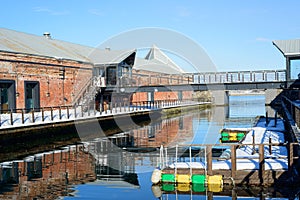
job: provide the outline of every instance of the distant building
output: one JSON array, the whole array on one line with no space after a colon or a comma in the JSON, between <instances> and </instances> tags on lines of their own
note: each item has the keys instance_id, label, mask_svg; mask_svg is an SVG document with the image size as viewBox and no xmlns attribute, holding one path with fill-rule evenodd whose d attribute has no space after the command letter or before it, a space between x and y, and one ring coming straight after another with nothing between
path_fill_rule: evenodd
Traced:
<instances>
[{"instance_id":1,"label":"distant building","mask_svg":"<svg viewBox=\"0 0 300 200\"><path fill-rule=\"evenodd\" d=\"M272 42L283 55L286 59L286 80L288 81L292 80L299 79L300 71L300 39L293 39L289 40L276 40Z\"/></svg>"}]
</instances>

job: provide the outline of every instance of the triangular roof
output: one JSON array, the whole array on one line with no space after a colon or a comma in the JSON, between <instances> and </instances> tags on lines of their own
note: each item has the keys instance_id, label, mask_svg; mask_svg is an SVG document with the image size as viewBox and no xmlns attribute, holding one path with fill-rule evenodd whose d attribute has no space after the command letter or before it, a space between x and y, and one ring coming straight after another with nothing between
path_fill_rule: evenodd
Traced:
<instances>
[{"instance_id":1,"label":"triangular roof","mask_svg":"<svg viewBox=\"0 0 300 200\"><path fill-rule=\"evenodd\" d=\"M162 73L173 74L177 74L184 73L184 70L183 70L175 63L164 53L155 45L154 44L147 54L144 59L140 58L136 58L136 62L135 63L134 68L138 70L144 70Z\"/></svg>"},{"instance_id":2,"label":"triangular roof","mask_svg":"<svg viewBox=\"0 0 300 200\"><path fill-rule=\"evenodd\" d=\"M130 55L136 51L134 50L108 50L100 49L82 45L72 43L59 40L48 38L44 36L39 36L16 31L3 28L0 28L0 51L34 55L41 56L72 60L76 61L85 62L96 64L103 64L120 63Z\"/></svg>"},{"instance_id":3,"label":"triangular roof","mask_svg":"<svg viewBox=\"0 0 300 200\"><path fill-rule=\"evenodd\" d=\"M96 65L97 65L117 64L123 61L132 54L136 52L136 50L135 49L127 50L104 50L95 48L88 56L88 59Z\"/></svg>"},{"instance_id":4,"label":"triangular roof","mask_svg":"<svg viewBox=\"0 0 300 200\"><path fill-rule=\"evenodd\" d=\"M275 45L284 56L300 56L300 39L293 39L289 40L277 40L273 41L273 45Z\"/></svg>"}]
</instances>

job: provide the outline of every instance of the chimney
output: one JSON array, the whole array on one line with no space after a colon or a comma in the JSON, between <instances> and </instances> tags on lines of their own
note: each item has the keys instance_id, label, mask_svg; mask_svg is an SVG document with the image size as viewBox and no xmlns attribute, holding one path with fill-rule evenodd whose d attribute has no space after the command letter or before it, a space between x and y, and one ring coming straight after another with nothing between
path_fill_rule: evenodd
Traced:
<instances>
[{"instance_id":1,"label":"chimney","mask_svg":"<svg viewBox=\"0 0 300 200\"><path fill-rule=\"evenodd\" d=\"M43 34L45 38L50 39L51 39L51 36L49 32L44 32L44 34Z\"/></svg>"}]
</instances>

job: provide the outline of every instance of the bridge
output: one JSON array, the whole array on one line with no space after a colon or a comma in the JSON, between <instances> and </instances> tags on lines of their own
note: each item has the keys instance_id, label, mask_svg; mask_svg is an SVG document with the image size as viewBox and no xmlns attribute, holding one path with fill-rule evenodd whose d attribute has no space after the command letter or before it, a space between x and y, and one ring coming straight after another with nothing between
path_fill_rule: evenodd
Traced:
<instances>
[{"instance_id":1,"label":"bridge","mask_svg":"<svg viewBox=\"0 0 300 200\"><path fill-rule=\"evenodd\" d=\"M268 104L289 84L286 80L286 70L259 70L255 71L243 71L221 72L191 73L183 73L179 75L161 74L159 76L155 75L146 75L139 73L132 73L132 80L130 84L106 85L106 91L126 93L143 92L177 91L211 91L212 94L215 100L215 105L223 105L228 104L228 97L233 90L259 90L265 92L266 100L266 104ZM100 85L102 83L94 83ZM144 79L144 82L139 80Z\"/></svg>"},{"instance_id":2,"label":"bridge","mask_svg":"<svg viewBox=\"0 0 300 200\"><path fill-rule=\"evenodd\" d=\"M139 91L151 93L154 91L185 91L189 90L196 91L211 91L216 105L224 105L228 103L228 97L233 90L262 90L265 92L266 104L270 104L273 99L285 88L290 88L298 77L297 76L298 67L300 59L299 49L300 43L300 39L294 40L281 40L273 41L273 45L282 53L286 61L286 69L278 70L266 70L244 71L222 72L181 73L176 75L160 73L161 74L150 74L132 73L132 81L127 82L127 85L123 85L120 77L120 81L114 86L107 85L106 91L133 93ZM152 55L151 59L155 61L155 62L160 61L155 55L160 55L157 57L165 57L168 61L168 57L161 52L157 47L150 50L149 55ZM169 68L174 69L174 64ZM148 57L148 61L152 61Z\"/></svg>"}]
</instances>

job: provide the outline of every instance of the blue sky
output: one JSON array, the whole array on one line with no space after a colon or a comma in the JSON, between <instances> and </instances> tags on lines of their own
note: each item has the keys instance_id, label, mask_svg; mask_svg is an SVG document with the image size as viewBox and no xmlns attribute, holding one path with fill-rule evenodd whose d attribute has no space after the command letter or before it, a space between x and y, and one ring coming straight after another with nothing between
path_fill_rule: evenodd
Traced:
<instances>
[{"instance_id":1,"label":"blue sky","mask_svg":"<svg viewBox=\"0 0 300 200\"><path fill-rule=\"evenodd\" d=\"M137 0L128 0L124 1L114 0L105 1L95 0L29 0L23 1L11 0L1 2L0 22L1 27L38 35L42 35L46 31L50 32L53 38L90 46L97 46L112 36L128 30L145 27L153 27L164 28L176 31L190 38L199 44L207 53L220 71L267 69L284 69L285 65L284 59L280 52L273 45L271 41L281 39L292 39L299 38L300 28L299 12L300 0L205 0L153 0L149 1Z\"/></svg>"}]
</instances>

